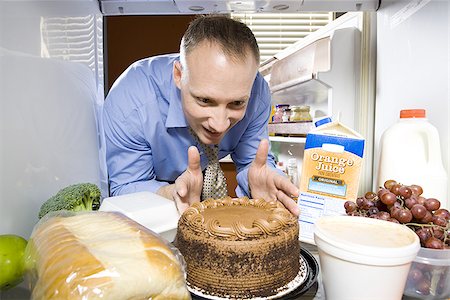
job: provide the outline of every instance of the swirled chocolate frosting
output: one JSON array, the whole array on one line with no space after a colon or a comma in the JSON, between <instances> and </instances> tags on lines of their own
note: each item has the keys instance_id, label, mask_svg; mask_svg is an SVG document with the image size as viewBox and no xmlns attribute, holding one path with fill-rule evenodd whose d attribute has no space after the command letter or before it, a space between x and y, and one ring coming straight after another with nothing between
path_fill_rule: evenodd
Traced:
<instances>
[{"instance_id":1,"label":"swirled chocolate frosting","mask_svg":"<svg viewBox=\"0 0 450 300\"><path fill-rule=\"evenodd\" d=\"M241 239L253 238L264 235L272 235L276 233L285 226L295 224L297 220L280 202L276 201L268 202L262 199L253 199L245 198L233 199L229 197L219 200L210 199L202 202L194 203L191 207L186 210L182 216L183 222L194 231L199 232L206 232L212 236L236 238Z\"/></svg>"}]
</instances>

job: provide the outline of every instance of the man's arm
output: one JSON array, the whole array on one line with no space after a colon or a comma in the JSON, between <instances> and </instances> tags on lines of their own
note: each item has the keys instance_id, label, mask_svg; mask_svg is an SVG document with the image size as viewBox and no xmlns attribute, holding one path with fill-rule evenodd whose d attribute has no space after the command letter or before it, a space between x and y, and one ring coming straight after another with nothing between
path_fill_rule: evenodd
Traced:
<instances>
[{"instance_id":1,"label":"man's arm","mask_svg":"<svg viewBox=\"0 0 450 300\"><path fill-rule=\"evenodd\" d=\"M201 194L203 183L203 176L200 161L200 155L197 148L194 145L188 148L188 166L185 172L177 178L174 184L167 185L160 188L157 193L164 197L174 201L180 214L184 212L189 206L195 202L200 202Z\"/></svg>"},{"instance_id":2,"label":"man's arm","mask_svg":"<svg viewBox=\"0 0 450 300\"><path fill-rule=\"evenodd\" d=\"M122 123L120 119L116 117L113 112L104 113L104 122L106 146L106 156L110 186L111 195L117 195L145 191L155 192L163 186L168 185L168 182L156 181L154 172L151 148L142 140L130 135L129 129L131 125Z\"/></svg>"},{"instance_id":3,"label":"man's arm","mask_svg":"<svg viewBox=\"0 0 450 300\"><path fill-rule=\"evenodd\" d=\"M134 68L129 68L123 76L116 82L106 98L103 110L103 125L105 134L106 150L106 161L107 163L111 195L116 195L136 192L141 191L149 191L154 193L163 186L169 183L156 180L153 162L153 155L149 140L148 142L142 129L141 116L144 112L140 111L135 103L139 103L142 97L152 97L152 91L141 72L137 72Z\"/></svg>"}]
</instances>

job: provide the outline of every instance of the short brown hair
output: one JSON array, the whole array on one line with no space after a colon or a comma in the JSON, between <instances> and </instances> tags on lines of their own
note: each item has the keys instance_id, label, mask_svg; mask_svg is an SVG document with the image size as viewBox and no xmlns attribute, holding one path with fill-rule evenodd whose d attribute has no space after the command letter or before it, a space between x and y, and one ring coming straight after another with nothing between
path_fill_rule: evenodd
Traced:
<instances>
[{"instance_id":1,"label":"short brown hair","mask_svg":"<svg viewBox=\"0 0 450 300\"><path fill-rule=\"evenodd\" d=\"M191 22L182 39L180 50L182 54L187 55L201 42L206 40L214 42L220 45L224 53L229 56L238 59L245 57L249 49L258 65L260 63L260 57L259 48L255 36L248 26L241 22L233 19L225 15L202 15Z\"/></svg>"}]
</instances>

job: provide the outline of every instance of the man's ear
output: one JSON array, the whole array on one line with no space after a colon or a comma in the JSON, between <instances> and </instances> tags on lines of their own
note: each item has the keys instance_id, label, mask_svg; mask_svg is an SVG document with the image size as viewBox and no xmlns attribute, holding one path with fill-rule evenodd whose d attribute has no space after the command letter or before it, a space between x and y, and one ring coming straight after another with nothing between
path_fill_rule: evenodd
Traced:
<instances>
[{"instance_id":1,"label":"man's ear","mask_svg":"<svg viewBox=\"0 0 450 300\"><path fill-rule=\"evenodd\" d=\"M180 89L181 89L182 71L182 66L180 61L175 61L173 65L173 76L176 86Z\"/></svg>"}]
</instances>

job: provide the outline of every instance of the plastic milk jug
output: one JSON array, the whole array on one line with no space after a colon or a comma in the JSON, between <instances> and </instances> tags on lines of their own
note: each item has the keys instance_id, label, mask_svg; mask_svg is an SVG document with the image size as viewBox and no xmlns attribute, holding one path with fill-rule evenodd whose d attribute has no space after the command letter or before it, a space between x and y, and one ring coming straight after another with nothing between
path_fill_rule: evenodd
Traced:
<instances>
[{"instance_id":1,"label":"plastic milk jug","mask_svg":"<svg viewBox=\"0 0 450 300\"><path fill-rule=\"evenodd\" d=\"M439 135L437 129L426 119L426 111L423 109L400 110L400 119L383 133L380 144L380 155L377 182L377 188L383 185L386 180L393 179L400 183L407 185L417 184L423 188L423 196L429 198L436 198L441 202L441 206L448 208L447 193L448 184L446 171L443 166L441 154Z\"/></svg>"}]
</instances>

